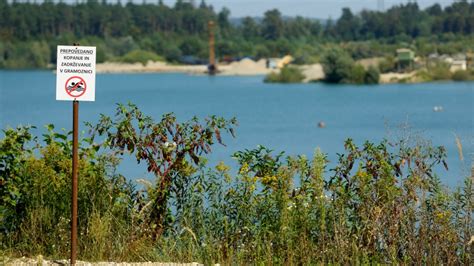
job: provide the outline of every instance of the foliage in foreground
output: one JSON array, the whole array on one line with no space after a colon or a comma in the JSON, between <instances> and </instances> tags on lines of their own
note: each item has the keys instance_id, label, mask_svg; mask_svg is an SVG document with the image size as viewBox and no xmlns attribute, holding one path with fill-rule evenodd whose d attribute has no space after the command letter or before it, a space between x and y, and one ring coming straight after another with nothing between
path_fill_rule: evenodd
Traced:
<instances>
[{"instance_id":1,"label":"foliage in foreground","mask_svg":"<svg viewBox=\"0 0 474 266\"><path fill-rule=\"evenodd\" d=\"M473 179L467 178L463 187L451 192L440 183L434 171L435 166L444 164L445 150L441 147L435 148L428 145L411 145L408 141L374 143L368 142L359 147L349 139L345 144L345 153L340 155L335 168L328 170L326 155L317 150L311 159L301 156L285 158L283 153L277 154L261 146L233 154L239 165L238 172L221 163L214 168L206 166L206 160L198 154L209 150L215 139L221 141L219 129L229 130L234 122L213 117L203 123L196 120L178 124L173 115L165 115L161 121L155 123L133 106L120 106L114 119L103 116L100 123L91 129L102 137L103 144L94 144L94 136L81 142L80 159L79 206L80 260L144 261L153 260L237 264L262 262L271 264L354 263L463 264L472 263L472 247L469 243L472 233ZM7 129L0 143L0 212L1 248L7 254L32 256L40 254L55 258L68 257L71 144L67 134L56 133L50 125L43 145L33 138L28 128ZM155 183L142 180L143 186L137 187L116 172L120 154L127 151L135 154L156 177Z\"/></svg>"}]
</instances>

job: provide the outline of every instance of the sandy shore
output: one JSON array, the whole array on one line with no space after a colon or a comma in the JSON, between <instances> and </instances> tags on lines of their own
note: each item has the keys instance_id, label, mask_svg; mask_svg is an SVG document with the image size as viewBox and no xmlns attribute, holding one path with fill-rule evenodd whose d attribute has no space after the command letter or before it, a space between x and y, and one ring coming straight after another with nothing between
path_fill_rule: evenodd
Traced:
<instances>
[{"instance_id":1,"label":"sandy shore","mask_svg":"<svg viewBox=\"0 0 474 266\"><path fill-rule=\"evenodd\" d=\"M97 73L184 73L194 75L204 75L207 71L207 65L175 65L164 62L152 62L150 61L145 65L138 63L131 64L112 62L101 63L96 65ZM249 59L243 59L243 60L229 64L222 64L218 66L219 71L218 75L231 76L242 76L263 75L267 75L272 72L278 72L278 69L270 69L266 67L266 63L264 59L258 61L254 61ZM313 64L299 66L306 78L303 82L306 83L313 81L324 79L324 72L321 64ZM410 79L417 73L413 72L411 73L391 73L381 74L380 79L380 83L386 84L389 83L397 83L401 80Z\"/></svg>"},{"instance_id":2,"label":"sandy shore","mask_svg":"<svg viewBox=\"0 0 474 266\"><path fill-rule=\"evenodd\" d=\"M409 73L389 73L381 74L380 77L380 83L383 84L394 83L398 83L402 80L409 80L413 78L416 74L416 71Z\"/></svg>"},{"instance_id":3,"label":"sandy shore","mask_svg":"<svg viewBox=\"0 0 474 266\"><path fill-rule=\"evenodd\" d=\"M199 75L202 74L206 74L207 69L207 65L175 65L162 62L153 62L149 61L146 65L139 63L130 64L113 62L109 62L97 64L96 67L97 73L182 73ZM241 76L266 75L272 72L278 72L278 69L270 69L266 67L266 61L262 59L258 61L254 61L249 59L243 59L243 60L229 64L225 64L218 65L219 72L218 75L231 76ZM324 73L321 64L315 64L313 65L305 65L301 67L306 78L304 82L307 82L320 79L324 77Z\"/></svg>"},{"instance_id":4,"label":"sandy shore","mask_svg":"<svg viewBox=\"0 0 474 266\"><path fill-rule=\"evenodd\" d=\"M204 74L208 67L204 65L174 65L163 62L153 62L149 61L146 65L139 63L130 64L124 63L110 62L100 63L96 65L96 69L97 73L174 73Z\"/></svg>"},{"instance_id":5,"label":"sandy shore","mask_svg":"<svg viewBox=\"0 0 474 266\"><path fill-rule=\"evenodd\" d=\"M130 64L113 62L109 62L97 64L96 67L97 73L176 73L199 74L206 74L207 70L207 65L175 65L164 62L154 62L150 61L145 65L138 63ZM265 60L254 61L249 59L243 59L243 60L224 65L218 65L219 73L221 75L265 75L276 70L267 69Z\"/></svg>"}]
</instances>

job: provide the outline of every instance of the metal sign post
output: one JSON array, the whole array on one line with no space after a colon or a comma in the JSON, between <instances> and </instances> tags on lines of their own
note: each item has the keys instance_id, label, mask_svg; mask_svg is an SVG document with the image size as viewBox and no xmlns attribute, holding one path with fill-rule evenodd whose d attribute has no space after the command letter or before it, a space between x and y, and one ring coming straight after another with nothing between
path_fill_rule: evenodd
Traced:
<instances>
[{"instance_id":1,"label":"metal sign post","mask_svg":"<svg viewBox=\"0 0 474 266\"><path fill-rule=\"evenodd\" d=\"M75 265L76 261L77 251L77 229L78 209L77 205L78 197L78 121L79 105L79 101L75 100L73 102L73 140L72 163L72 195L71 214L72 218L71 223L71 248L70 261L71 265Z\"/></svg>"},{"instance_id":2,"label":"metal sign post","mask_svg":"<svg viewBox=\"0 0 474 266\"><path fill-rule=\"evenodd\" d=\"M73 102L73 137L72 160L72 181L71 204L71 234L70 261L71 265L75 265L77 256L77 245L78 241L77 237L78 215L78 157L79 105L79 101L95 101L95 81L96 47L91 47L79 46L79 44L74 44L74 46L57 46L57 53L56 88L56 100L64 100Z\"/></svg>"}]
</instances>

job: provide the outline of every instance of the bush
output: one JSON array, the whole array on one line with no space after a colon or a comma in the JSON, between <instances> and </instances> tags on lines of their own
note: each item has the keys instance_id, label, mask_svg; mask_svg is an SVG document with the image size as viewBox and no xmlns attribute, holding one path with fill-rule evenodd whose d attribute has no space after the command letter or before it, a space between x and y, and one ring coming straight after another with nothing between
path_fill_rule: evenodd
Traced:
<instances>
[{"instance_id":1,"label":"bush","mask_svg":"<svg viewBox=\"0 0 474 266\"><path fill-rule=\"evenodd\" d=\"M164 49L164 55L167 61L170 62L175 62L173 63L179 62L182 56L182 53L180 49L175 46L171 45L170 46L166 46Z\"/></svg>"},{"instance_id":2,"label":"bush","mask_svg":"<svg viewBox=\"0 0 474 266\"><path fill-rule=\"evenodd\" d=\"M465 81L474 80L474 75L472 75L469 71L465 70L459 70L455 72L454 72L452 76L452 80L457 81Z\"/></svg>"},{"instance_id":3,"label":"bush","mask_svg":"<svg viewBox=\"0 0 474 266\"><path fill-rule=\"evenodd\" d=\"M379 82L380 74L378 70L374 67L370 67L366 72L362 65L353 63L354 62L345 51L338 49L333 48L328 51L323 57L321 62L325 73L325 81L329 83L337 83L360 84L376 84Z\"/></svg>"},{"instance_id":4,"label":"bush","mask_svg":"<svg viewBox=\"0 0 474 266\"><path fill-rule=\"evenodd\" d=\"M3 67L11 69L42 68L46 68L50 62L51 56L51 51L49 45L44 41L30 41L26 42L20 42L4 43L0 49L2 52L0 60L0 67Z\"/></svg>"},{"instance_id":5,"label":"bush","mask_svg":"<svg viewBox=\"0 0 474 266\"><path fill-rule=\"evenodd\" d=\"M41 254L63 258L68 252L70 205L71 201L70 182L71 153L72 143L67 139L71 132L65 134L54 132L54 127L50 124L43 140L44 145L40 145L32 136L29 128L10 129L4 130L5 136L0 142L0 181L2 185L0 189L0 237L2 249L12 249L13 254L27 254L32 255ZM83 139L80 150L78 199L79 205L80 221L78 230L80 235L79 249L85 251L83 256L87 259L124 256L123 248L127 246L131 235L136 235L137 229L130 222L137 213L133 207L139 200L133 186L122 176L114 173L119 161L115 154L97 154L97 146ZM95 233L102 223L93 217L109 220L110 227L100 235ZM40 146L39 150L34 149L35 146Z\"/></svg>"},{"instance_id":6,"label":"bush","mask_svg":"<svg viewBox=\"0 0 474 266\"><path fill-rule=\"evenodd\" d=\"M159 56L152 52L140 50L134 50L119 58L120 63L121 62L128 63L135 63L139 62L143 64L144 65L146 65L148 61L164 61L164 59L160 56Z\"/></svg>"},{"instance_id":7,"label":"bush","mask_svg":"<svg viewBox=\"0 0 474 266\"><path fill-rule=\"evenodd\" d=\"M389 56L385 58L379 63L379 68L381 73L385 73L392 72L396 70L396 61L394 57L393 56Z\"/></svg>"},{"instance_id":8,"label":"bush","mask_svg":"<svg viewBox=\"0 0 474 266\"><path fill-rule=\"evenodd\" d=\"M280 73L276 73L272 72L265 78L264 82L271 83L298 83L302 82L305 78L305 76L302 72L300 68L292 66L284 66L280 71Z\"/></svg>"},{"instance_id":9,"label":"bush","mask_svg":"<svg viewBox=\"0 0 474 266\"><path fill-rule=\"evenodd\" d=\"M79 259L98 261L198 261L204 264L281 265L335 264L339 265L382 264L472 265L472 239L473 178L466 178L463 186L452 191L440 183L435 171L445 165L445 148L403 140L358 145L349 139L344 144L344 151L329 171L327 155L317 149L312 159L305 156L285 156L261 146L233 154L238 166L235 172L223 163L209 168L203 155L208 152L213 141L221 142L220 132L231 130L227 121L213 116L201 125L197 119L178 124L175 117L169 113L156 123L133 106L119 106L115 118L103 116L100 123L91 130L107 139L103 144L94 144L94 134L81 142L79 184ZM57 133L50 127L42 142L35 141L27 128L5 130L5 137L0 140L0 244L3 254L18 256L34 256L40 253L47 257L63 258L68 256L71 147L68 134ZM143 188L136 188L115 172L120 153L130 152L156 176L156 184L142 180ZM152 215L158 207L161 219ZM40 146L40 154L30 147Z\"/></svg>"},{"instance_id":10,"label":"bush","mask_svg":"<svg viewBox=\"0 0 474 266\"><path fill-rule=\"evenodd\" d=\"M451 80L452 78L452 74L450 70L450 66L448 64L444 63L440 63L436 65L429 67L428 70L429 75L431 78L431 80Z\"/></svg>"},{"instance_id":11,"label":"bush","mask_svg":"<svg viewBox=\"0 0 474 266\"><path fill-rule=\"evenodd\" d=\"M353 65L351 70L350 75L347 79L342 80L342 83L358 84L362 84L365 82L365 78L366 74L365 70L363 66L359 64L354 64L356 65Z\"/></svg>"},{"instance_id":12,"label":"bush","mask_svg":"<svg viewBox=\"0 0 474 266\"><path fill-rule=\"evenodd\" d=\"M325 81L329 83L341 83L346 81L351 80L351 73L353 70L354 61L345 51L336 48L332 48L323 56L321 61L325 75Z\"/></svg>"},{"instance_id":13,"label":"bush","mask_svg":"<svg viewBox=\"0 0 474 266\"><path fill-rule=\"evenodd\" d=\"M378 84L380 80L380 73L378 69L372 66L370 66L365 74L364 81L365 84Z\"/></svg>"}]
</instances>

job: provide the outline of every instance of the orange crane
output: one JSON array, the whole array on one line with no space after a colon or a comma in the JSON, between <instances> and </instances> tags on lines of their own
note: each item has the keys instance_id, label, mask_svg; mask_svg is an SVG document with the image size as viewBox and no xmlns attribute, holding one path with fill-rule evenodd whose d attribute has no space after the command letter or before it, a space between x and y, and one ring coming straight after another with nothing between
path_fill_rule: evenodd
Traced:
<instances>
[{"instance_id":1,"label":"orange crane","mask_svg":"<svg viewBox=\"0 0 474 266\"><path fill-rule=\"evenodd\" d=\"M219 70L217 70L217 66L215 58L215 41L214 28L215 24L214 21L209 21L208 23L209 37L209 58L208 73L211 75L217 74L215 73Z\"/></svg>"}]
</instances>

